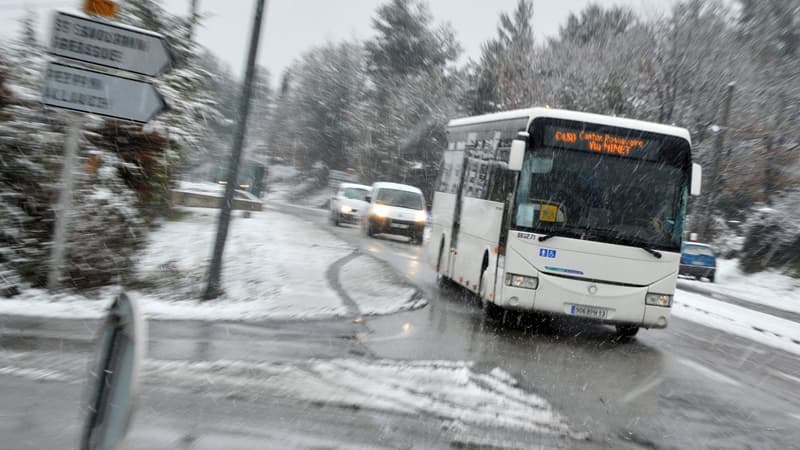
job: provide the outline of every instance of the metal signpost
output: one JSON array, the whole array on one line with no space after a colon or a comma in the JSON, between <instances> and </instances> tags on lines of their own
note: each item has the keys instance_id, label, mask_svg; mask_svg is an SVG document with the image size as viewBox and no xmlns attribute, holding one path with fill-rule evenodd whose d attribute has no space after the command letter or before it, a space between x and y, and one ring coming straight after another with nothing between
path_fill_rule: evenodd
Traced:
<instances>
[{"instance_id":1,"label":"metal signpost","mask_svg":"<svg viewBox=\"0 0 800 450\"><path fill-rule=\"evenodd\" d=\"M253 79L261 31L261 26L266 5L266 0L256 0L255 11L251 33L244 82L239 100L238 125L235 132L231 158L229 165L226 186L218 221L218 228L207 278L207 285L203 296L206 300L218 297L222 292L221 282L222 258L229 225L235 188L237 184L240 159L248 118Z\"/></svg>"},{"instance_id":2,"label":"metal signpost","mask_svg":"<svg viewBox=\"0 0 800 450\"><path fill-rule=\"evenodd\" d=\"M171 56L163 36L157 33L113 22L101 17L57 11L54 16L49 53L59 58L81 62L81 68L57 61L49 62L45 72L42 101L46 106L140 123L147 123L166 107L164 100L150 82L107 72L107 68L149 77L158 76L171 65ZM60 285L61 268L64 260L68 215L71 208L74 162L79 146L82 114L75 114L67 120L65 150L58 204L55 208L56 217L47 288L54 292ZM112 16L116 13L116 4L109 0L86 0L83 6L87 12ZM86 65L99 67L92 70Z\"/></svg>"}]
</instances>

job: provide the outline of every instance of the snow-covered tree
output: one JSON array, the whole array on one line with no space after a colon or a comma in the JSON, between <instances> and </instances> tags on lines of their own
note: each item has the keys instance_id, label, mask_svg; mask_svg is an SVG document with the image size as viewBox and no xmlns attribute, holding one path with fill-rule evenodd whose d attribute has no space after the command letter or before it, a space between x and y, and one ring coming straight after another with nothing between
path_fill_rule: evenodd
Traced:
<instances>
[{"instance_id":1,"label":"snow-covered tree","mask_svg":"<svg viewBox=\"0 0 800 450\"><path fill-rule=\"evenodd\" d=\"M55 217L53 205L58 196L60 174L63 163L65 120L69 113L44 109L38 99L43 67L42 52L30 46L37 45L23 27L22 37L4 43L8 51L0 56L5 77L0 82L3 100L0 104L0 220L0 264L0 270L12 270L34 286L44 285L48 271ZM87 116L83 122L86 132L81 138L77 164L74 168L75 180L73 207L68 214L70 223L63 276L65 284L81 288L92 287L122 280L132 270L134 253L142 244L146 230L137 208L136 195L119 172L125 165L111 149L115 147L95 134L92 130L101 130L104 121Z\"/></svg>"},{"instance_id":2,"label":"snow-covered tree","mask_svg":"<svg viewBox=\"0 0 800 450\"><path fill-rule=\"evenodd\" d=\"M157 85L171 109L157 118L149 127L167 137L169 150L163 159L165 174L190 168L206 158L209 153L201 146L208 141L214 124L223 119L218 109L211 75L200 64L202 50L196 42L187 38L202 16L198 15L183 17L170 14L163 7L160 0L130 0L121 5L120 19L126 23L160 33L164 35L174 58L172 69L157 80ZM167 191L165 185L163 191L166 197Z\"/></svg>"},{"instance_id":3,"label":"snow-covered tree","mask_svg":"<svg viewBox=\"0 0 800 450\"><path fill-rule=\"evenodd\" d=\"M771 206L762 204L754 206L744 227L745 240L741 252L740 265L745 272L753 272L773 268L790 270L800 277L800 190L791 190L775 196Z\"/></svg>"},{"instance_id":4,"label":"snow-covered tree","mask_svg":"<svg viewBox=\"0 0 800 450\"><path fill-rule=\"evenodd\" d=\"M371 81L368 95L366 139L361 147L362 176L367 180L382 179L414 180L420 168L430 161L437 161L443 146L443 125L455 109L453 75L455 71L452 65L461 50L449 25L436 26L426 4L410 0L392 0L378 8L373 23L376 36L365 44L367 67ZM427 188L433 184L433 178L424 177L422 187Z\"/></svg>"},{"instance_id":5,"label":"snow-covered tree","mask_svg":"<svg viewBox=\"0 0 800 450\"><path fill-rule=\"evenodd\" d=\"M469 103L468 109L473 115L501 110L532 106L534 100L536 63L532 23L533 17L533 0L519 0L513 14L504 13L500 15L496 38L485 41L481 48L481 58L477 67L472 99Z\"/></svg>"}]
</instances>

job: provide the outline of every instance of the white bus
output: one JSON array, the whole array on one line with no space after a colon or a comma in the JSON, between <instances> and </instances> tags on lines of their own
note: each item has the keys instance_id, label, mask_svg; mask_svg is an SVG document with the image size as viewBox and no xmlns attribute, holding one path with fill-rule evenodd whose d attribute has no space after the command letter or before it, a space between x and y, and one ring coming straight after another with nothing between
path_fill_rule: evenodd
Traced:
<instances>
[{"instance_id":1,"label":"white bus","mask_svg":"<svg viewBox=\"0 0 800 450\"><path fill-rule=\"evenodd\" d=\"M685 213L689 193L699 195L701 168L692 162L690 136L686 129L635 120L546 108L532 108L453 120L447 126L448 144L444 152L433 200L431 233L424 249L440 280L448 279L479 295L488 313L499 309L532 310L594 319L616 326L618 334L632 336L641 328L666 328L678 273Z\"/></svg>"}]
</instances>

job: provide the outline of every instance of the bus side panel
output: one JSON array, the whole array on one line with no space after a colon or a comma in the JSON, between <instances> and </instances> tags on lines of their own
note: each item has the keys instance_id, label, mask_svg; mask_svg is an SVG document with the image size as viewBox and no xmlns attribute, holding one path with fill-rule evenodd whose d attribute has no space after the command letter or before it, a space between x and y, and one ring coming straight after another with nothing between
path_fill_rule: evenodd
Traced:
<instances>
[{"instance_id":1,"label":"bus side panel","mask_svg":"<svg viewBox=\"0 0 800 450\"><path fill-rule=\"evenodd\" d=\"M450 232L452 225L456 198L455 194L451 194L439 192L435 192L433 197L432 212L432 221L430 237L425 248L425 259L435 268L438 258L440 247L444 238L444 246L442 258L442 272L448 275L445 270L449 265L449 246Z\"/></svg>"},{"instance_id":2,"label":"bus side panel","mask_svg":"<svg viewBox=\"0 0 800 450\"><path fill-rule=\"evenodd\" d=\"M493 267L495 255L493 250L498 244L503 216L503 203L473 198L465 197L463 201L464 206L462 210L461 228L454 268L453 279L459 282L473 292L477 292L480 281L481 270L484 254L488 253L489 259L489 265ZM487 278L487 286L492 286L494 278L493 268Z\"/></svg>"}]
</instances>

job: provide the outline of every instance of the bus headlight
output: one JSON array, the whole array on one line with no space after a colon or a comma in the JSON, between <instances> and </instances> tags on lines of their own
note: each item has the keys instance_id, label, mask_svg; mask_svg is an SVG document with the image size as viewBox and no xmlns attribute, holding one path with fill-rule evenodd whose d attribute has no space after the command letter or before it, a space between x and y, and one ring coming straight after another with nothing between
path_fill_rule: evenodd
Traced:
<instances>
[{"instance_id":1,"label":"bus headlight","mask_svg":"<svg viewBox=\"0 0 800 450\"><path fill-rule=\"evenodd\" d=\"M420 211L415 214L415 221L419 223L426 222L427 218L427 213L426 215L425 211Z\"/></svg>"},{"instance_id":2,"label":"bus headlight","mask_svg":"<svg viewBox=\"0 0 800 450\"><path fill-rule=\"evenodd\" d=\"M529 276L520 275L509 273L505 273L505 285L519 288L532 289L536 289L538 286L538 278Z\"/></svg>"},{"instance_id":3,"label":"bus headlight","mask_svg":"<svg viewBox=\"0 0 800 450\"><path fill-rule=\"evenodd\" d=\"M350 206L346 205L342 205L340 208L340 212L343 213L348 214L346 213L351 213L353 210Z\"/></svg>"},{"instance_id":4,"label":"bus headlight","mask_svg":"<svg viewBox=\"0 0 800 450\"><path fill-rule=\"evenodd\" d=\"M645 299L645 303L652 306L671 307L673 297L672 295L651 293L647 293Z\"/></svg>"}]
</instances>

